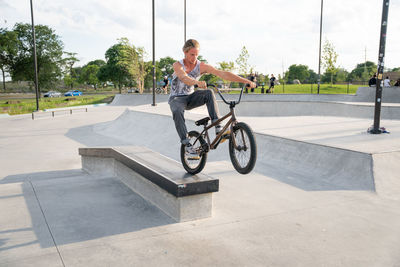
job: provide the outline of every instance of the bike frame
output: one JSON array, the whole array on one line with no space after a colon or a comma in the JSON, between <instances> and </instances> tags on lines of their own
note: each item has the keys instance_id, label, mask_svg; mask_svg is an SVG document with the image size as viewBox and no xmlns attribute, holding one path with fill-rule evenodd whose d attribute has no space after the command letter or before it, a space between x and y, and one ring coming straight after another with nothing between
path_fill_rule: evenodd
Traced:
<instances>
[{"instance_id":1,"label":"bike frame","mask_svg":"<svg viewBox=\"0 0 400 267\"><path fill-rule=\"evenodd\" d=\"M210 125L204 125L204 129L203 130L200 134L200 136L204 136L206 137L206 141L209 147L209 149L216 149L221 141L222 137L226 130L230 127L230 136L234 146L236 150L240 150L243 148L238 147L236 143L236 141L233 135L233 128L237 123L236 115L234 110L236 105L239 104L241 99L244 88L245 87L242 88L240 96L238 101L234 101L228 102L225 99L222 95L217 87L213 85L208 86L212 86L217 89L218 92L223 101L230 106L230 112ZM216 126L229 117L231 117L227 123L224 126L221 131L215 138L211 143L210 137L208 133L208 130ZM244 150L247 147L245 143L244 144ZM197 138L194 143L196 143L197 142L199 138ZM243 142L245 142L244 138L243 137Z\"/></svg>"}]
</instances>

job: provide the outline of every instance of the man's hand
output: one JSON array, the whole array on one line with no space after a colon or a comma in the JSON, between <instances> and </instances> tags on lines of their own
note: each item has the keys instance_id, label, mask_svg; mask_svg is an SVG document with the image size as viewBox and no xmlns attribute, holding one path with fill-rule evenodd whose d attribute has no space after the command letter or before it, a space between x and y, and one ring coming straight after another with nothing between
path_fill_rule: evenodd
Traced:
<instances>
[{"instance_id":1,"label":"man's hand","mask_svg":"<svg viewBox=\"0 0 400 267\"><path fill-rule=\"evenodd\" d=\"M200 88L204 88L203 89L207 88L207 85L205 81L197 81L196 85Z\"/></svg>"}]
</instances>

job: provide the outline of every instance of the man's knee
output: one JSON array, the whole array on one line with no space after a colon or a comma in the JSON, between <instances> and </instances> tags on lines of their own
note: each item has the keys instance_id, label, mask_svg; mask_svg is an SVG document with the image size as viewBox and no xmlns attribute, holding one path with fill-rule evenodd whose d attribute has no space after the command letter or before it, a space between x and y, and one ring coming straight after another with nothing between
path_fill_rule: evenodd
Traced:
<instances>
[{"instance_id":1,"label":"man's knee","mask_svg":"<svg viewBox=\"0 0 400 267\"><path fill-rule=\"evenodd\" d=\"M206 97L205 98L207 102L210 101L211 101L215 98L214 93L215 92L211 89L206 89L204 90L205 92Z\"/></svg>"}]
</instances>

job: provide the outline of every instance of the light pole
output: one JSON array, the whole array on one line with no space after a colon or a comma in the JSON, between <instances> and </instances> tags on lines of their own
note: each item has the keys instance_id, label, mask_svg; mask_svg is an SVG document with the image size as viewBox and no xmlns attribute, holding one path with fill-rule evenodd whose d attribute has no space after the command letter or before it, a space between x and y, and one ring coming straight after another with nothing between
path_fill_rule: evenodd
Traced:
<instances>
[{"instance_id":1,"label":"light pole","mask_svg":"<svg viewBox=\"0 0 400 267\"><path fill-rule=\"evenodd\" d=\"M383 78L384 64L385 53L386 37L388 18L389 4L389 0L383 0L382 16L381 23L380 41L378 59L378 69L376 85L375 109L374 116L374 122L373 129L368 132L375 134L379 134L383 132L380 128L380 117L381 109L382 95L382 91L381 82Z\"/></svg>"},{"instance_id":2,"label":"light pole","mask_svg":"<svg viewBox=\"0 0 400 267\"><path fill-rule=\"evenodd\" d=\"M319 57L318 74L318 91L317 89L318 95L320 92L320 77L321 59L321 50L322 32L322 27L323 9L323 0L321 0L321 6L320 23L320 32L319 49Z\"/></svg>"},{"instance_id":3,"label":"light pole","mask_svg":"<svg viewBox=\"0 0 400 267\"><path fill-rule=\"evenodd\" d=\"M152 106L156 106L155 99L155 89L156 85L155 66L155 5L154 0L152 0L152 57L153 55L152 62L152 66L153 84L153 101Z\"/></svg>"},{"instance_id":4,"label":"light pole","mask_svg":"<svg viewBox=\"0 0 400 267\"><path fill-rule=\"evenodd\" d=\"M39 111L39 95L38 82L37 63L36 46L36 42L35 31L34 22L33 9L32 0L30 0L31 12L32 29L33 43L33 48L34 66L35 83L36 101L36 111Z\"/></svg>"},{"instance_id":5,"label":"light pole","mask_svg":"<svg viewBox=\"0 0 400 267\"><path fill-rule=\"evenodd\" d=\"M184 43L186 43L186 0L184 0Z\"/></svg>"}]
</instances>

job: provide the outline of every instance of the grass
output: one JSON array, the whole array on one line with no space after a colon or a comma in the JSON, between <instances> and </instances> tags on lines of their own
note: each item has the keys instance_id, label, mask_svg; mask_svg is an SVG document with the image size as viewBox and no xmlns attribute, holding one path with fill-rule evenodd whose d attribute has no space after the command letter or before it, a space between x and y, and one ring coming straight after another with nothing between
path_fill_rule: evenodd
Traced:
<instances>
[{"instance_id":1,"label":"grass","mask_svg":"<svg viewBox=\"0 0 400 267\"><path fill-rule=\"evenodd\" d=\"M93 95L68 97L50 98L41 98L39 101L39 108L40 110L56 108L64 108L83 105L88 105L104 103L111 103L113 96L112 94L104 94L102 95ZM30 113L36 110L36 100L34 96L29 98L25 98L22 96L17 98L15 97L0 97L0 113L8 113L9 115L13 115Z\"/></svg>"}]
</instances>

